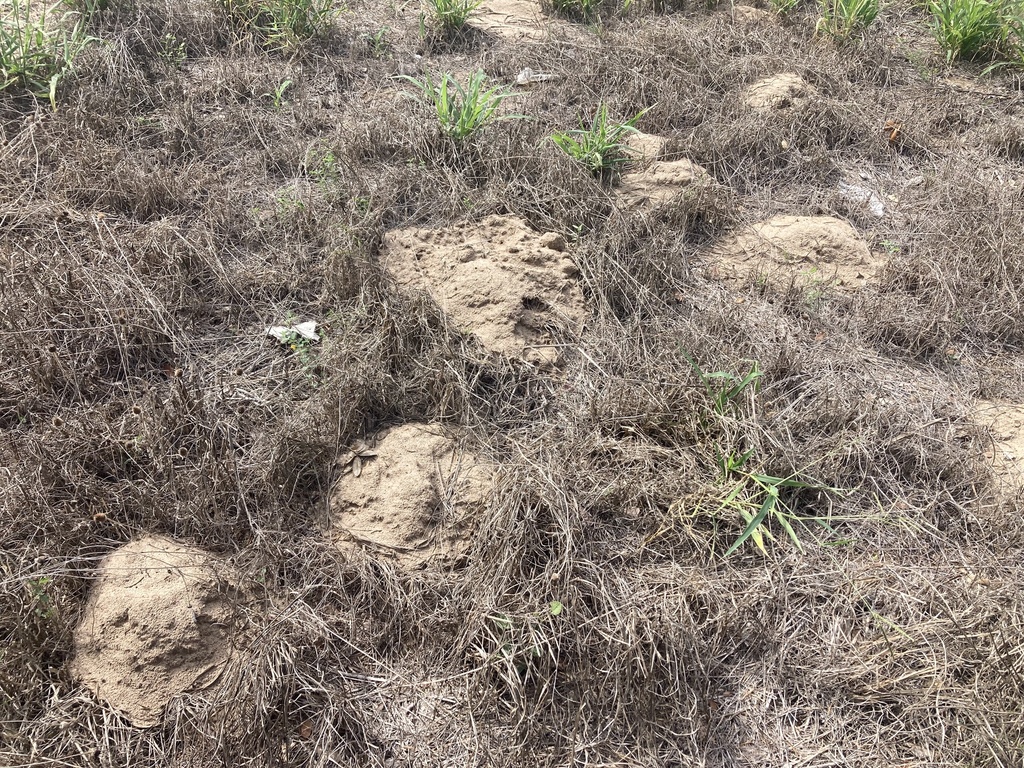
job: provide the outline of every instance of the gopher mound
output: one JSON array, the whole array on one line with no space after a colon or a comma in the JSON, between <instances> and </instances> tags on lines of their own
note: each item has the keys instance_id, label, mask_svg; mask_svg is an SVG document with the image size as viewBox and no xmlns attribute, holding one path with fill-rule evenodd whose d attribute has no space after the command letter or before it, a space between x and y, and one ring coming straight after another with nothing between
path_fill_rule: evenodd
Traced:
<instances>
[{"instance_id":1,"label":"gopher mound","mask_svg":"<svg viewBox=\"0 0 1024 768\"><path fill-rule=\"evenodd\" d=\"M549 22L542 13L539 3L528 0L486 0L472 13L471 22L477 28L500 37L522 40L541 40L546 36L545 25Z\"/></svg>"},{"instance_id":2,"label":"gopher mound","mask_svg":"<svg viewBox=\"0 0 1024 768\"><path fill-rule=\"evenodd\" d=\"M986 401L979 401L975 407L974 416L977 423L988 430L992 439L992 444L986 452L986 459L991 463L997 479L1003 484L1015 489L1024 484L1024 405Z\"/></svg>"},{"instance_id":3,"label":"gopher mound","mask_svg":"<svg viewBox=\"0 0 1024 768\"><path fill-rule=\"evenodd\" d=\"M420 424L407 424L390 429L372 449L364 447L343 457L343 473L330 501L330 535L340 547L367 547L392 559L405 569L421 568L431 561L451 565L463 558L469 547L475 526L486 506L492 483L492 472L473 455L460 449L436 428Z\"/></svg>"},{"instance_id":4,"label":"gopher mound","mask_svg":"<svg viewBox=\"0 0 1024 768\"><path fill-rule=\"evenodd\" d=\"M654 161L641 170L625 174L621 177L618 189L619 201L627 207L634 207L648 205L656 206L667 202L686 189L698 184L710 183L711 178L704 168L686 159L670 161Z\"/></svg>"},{"instance_id":5,"label":"gopher mound","mask_svg":"<svg viewBox=\"0 0 1024 768\"><path fill-rule=\"evenodd\" d=\"M74 633L75 653L70 672L98 697L122 712L137 728L159 724L165 705L177 694L214 682L229 658L231 647L229 634L233 613L226 597L218 588L221 581L214 558L201 550L184 546L162 537L147 537L118 548L100 563L97 581L93 587L81 621Z\"/></svg>"},{"instance_id":6,"label":"gopher mound","mask_svg":"<svg viewBox=\"0 0 1024 768\"><path fill-rule=\"evenodd\" d=\"M717 260L715 271L727 281L741 281L750 276L764 277L771 284L787 283L793 279L805 286L836 285L846 287L861 287L876 274L882 262L873 254L866 243L848 222L832 217L779 216L752 226L726 238L713 249L710 255Z\"/></svg>"},{"instance_id":7,"label":"gopher mound","mask_svg":"<svg viewBox=\"0 0 1024 768\"><path fill-rule=\"evenodd\" d=\"M623 143L629 150L632 164L639 166L646 165L657 159L664 150L667 144L667 138L634 130L626 137Z\"/></svg>"},{"instance_id":8,"label":"gopher mound","mask_svg":"<svg viewBox=\"0 0 1024 768\"><path fill-rule=\"evenodd\" d=\"M481 221L442 229L413 228L389 232L385 237L381 260L401 286L427 291L461 331L475 335L487 350L539 363L553 363L558 357L553 345L561 332L578 333L584 316L583 295L573 279L578 270L565 253L565 238L555 233L537 234L523 221L514 217L492 216Z\"/></svg>"},{"instance_id":9,"label":"gopher mound","mask_svg":"<svg viewBox=\"0 0 1024 768\"><path fill-rule=\"evenodd\" d=\"M785 109L800 105L816 95L817 90L796 73L783 73L762 79L748 87L745 93L744 102L747 107L757 112L766 112Z\"/></svg>"}]
</instances>

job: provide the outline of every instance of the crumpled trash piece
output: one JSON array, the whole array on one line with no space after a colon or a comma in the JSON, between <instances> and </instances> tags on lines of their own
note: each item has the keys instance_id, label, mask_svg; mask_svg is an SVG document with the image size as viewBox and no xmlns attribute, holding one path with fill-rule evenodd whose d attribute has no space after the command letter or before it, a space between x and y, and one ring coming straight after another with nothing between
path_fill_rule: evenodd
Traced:
<instances>
[{"instance_id":1,"label":"crumpled trash piece","mask_svg":"<svg viewBox=\"0 0 1024 768\"><path fill-rule=\"evenodd\" d=\"M516 78L515 84L520 86L557 79L557 75L533 71L531 68L527 67L520 71Z\"/></svg>"},{"instance_id":2,"label":"crumpled trash piece","mask_svg":"<svg viewBox=\"0 0 1024 768\"><path fill-rule=\"evenodd\" d=\"M865 204L872 215L879 218L884 217L885 213L885 207L881 198L873 191L862 186L839 181L838 187L839 193L842 198L850 202Z\"/></svg>"},{"instance_id":3,"label":"crumpled trash piece","mask_svg":"<svg viewBox=\"0 0 1024 768\"><path fill-rule=\"evenodd\" d=\"M279 342L283 344L288 344L294 340L294 334L313 342L320 342L320 337L316 330L318 324L314 321L304 321L304 322L287 325L271 326L266 329L266 334L274 338Z\"/></svg>"}]
</instances>

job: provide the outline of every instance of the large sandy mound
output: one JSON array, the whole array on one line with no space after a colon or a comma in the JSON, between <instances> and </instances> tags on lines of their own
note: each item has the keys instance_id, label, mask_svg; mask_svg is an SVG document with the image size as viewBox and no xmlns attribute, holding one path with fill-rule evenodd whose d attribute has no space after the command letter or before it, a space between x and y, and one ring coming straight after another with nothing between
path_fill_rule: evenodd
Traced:
<instances>
[{"instance_id":1,"label":"large sandy mound","mask_svg":"<svg viewBox=\"0 0 1024 768\"><path fill-rule=\"evenodd\" d=\"M214 558L203 551L180 545L164 537L146 537L117 549L100 563L97 580L91 591L82 620L74 633L75 655L71 665L72 674L93 691L96 696L122 711L135 726L146 727L159 724L164 707L173 696L213 682L228 659L231 647L228 634L233 617L230 605L218 588L219 580Z\"/></svg>"},{"instance_id":2,"label":"large sandy mound","mask_svg":"<svg viewBox=\"0 0 1024 768\"><path fill-rule=\"evenodd\" d=\"M574 263L564 254L565 240L556 233L536 234L523 221L513 217L492 216L481 221L445 229L406 229L389 232L385 237L381 260L401 286L428 291L461 331L474 334L488 350L537 362L551 362L557 358L552 330L578 331L584 315L581 291L572 278L577 272Z\"/></svg>"},{"instance_id":3,"label":"large sandy mound","mask_svg":"<svg viewBox=\"0 0 1024 768\"><path fill-rule=\"evenodd\" d=\"M686 189L698 184L709 183L711 178L704 168L686 159L670 161L655 160L640 170L625 174L621 177L618 189L619 200L626 208L647 205L659 205L672 199Z\"/></svg>"},{"instance_id":4,"label":"large sandy mound","mask_svg":"<svg viewBox=\"0 0 1024 768\"><path fill-rule=\"evenodd\" d=\"M808 286L833 284L848 287L859 287L874 276L880 267L882 261L872 253L866 243L849 223L833 217L778 216L750 227L728 237L717 245L710 254L717 260L715 271L726 280L742 280L751 275L760 276L775 284L786 282L795 277L799 284Z\"/></svg>"},{"instance_id":5,"label":"large sandy mound","mask_svg":"<svg viewBox=\"0 0 1024 768\"><path fill-rule=\"evenodd\" d=\"M744 95L744 102L750 109L760 112L784 109L799 105L815 95L817 90L796 73L783 73L762 79L748 87Z\"/></svg>"},{"instance_id":6,"label":"large sandy mound","mask_svg":"<svg viewBox=\"0 0 1024 768\"><path fill-rule=\"evenodd\" d=\"M448 565L458 561L468 549L475 526L486 505L491 488L492 472L473 455L461 450L435 427L419 424L407 424L390 429L374 447L354 452L343 458L345 470L330 501L330 533L340 547L365 546L394 559L405 568L420 568L432 559Z\"/></svg>"},{"instance_id":7,"label":"large sandy mound","mask_svg":"<svg viewBox=\"0 0 1024 768\"><path fill-rule=\"evenodd\" d=\"M975 419L977 423L989 430L992 440L992 446L986 453L986 457L991 463L998 479L1014 489L1024 484L1024 405L981 401L975 407Z\"/></svg>"}]
</instances>

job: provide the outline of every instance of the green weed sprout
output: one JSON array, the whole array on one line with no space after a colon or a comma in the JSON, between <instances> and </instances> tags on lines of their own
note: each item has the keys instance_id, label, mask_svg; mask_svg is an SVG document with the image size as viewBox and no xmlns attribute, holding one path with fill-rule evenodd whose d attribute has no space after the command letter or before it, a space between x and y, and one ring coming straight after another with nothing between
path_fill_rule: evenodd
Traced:
<instances>
[{"instance_id":1,"label":"green weed sprout","mask_svg":"<svg viewBox=\"0 0 1024 768\"><path fill-rule=\"evenodd\" d=\"M1012 0L931 0L928 7L933 16L932 28L934 36L946 53L947 61L958 59L973 60L981 58L1007 57L1020 60L1024 22L1020 5Z\"/></svg>"},{"instance_id":2,"label":"green weed sprout","mask_svg":"<svg viewBox=\"0 0 1024 768\"><path fill-rule=\"evenodd\" d=\"M8 11L0 20L0 92L18 90L49 99L52 108L56 110L56 91L59 84L71 72L75 58L95 39L84 34L84 23L80 20L70 31L48 23L48 9L44 8L37 18L33 18L31 3L20 0L10 0Z\"/></svg>"},{"instance_id":3,"label":"green weed sprout","mask_svg":"<svg viewBox=\"0 0 1024 768\"><path fill-rule=\"evenodd\" d=\"M491 120L524 117L520 115L508 115L496 116L496 112L501 103L512 93L502 87L486 88L487 78L484 72L479 70L471 75L466 86L462 86L451 74L446 73L436 81L427 73L420 80L409 76L400 76L417 87L419 94L413 94L415 98L433 108L444 132L457 141L467 140Z\"/></svg>"},{"instance_id":4,"label":"green weed sprout","mask_svg":"<svg viewBox=\"0 0 1024 768\"><path fill-rule=\"evenodd\" d=\"M754 453L750 450L737 457L719 455L719 464L725 480L734 483L712 515L717 516L726 511L737 512L746 523L744 530L723 555L727 558L751 540L762 554L767 554L766 541L774 538L767 524L772 520L778 523L798 549L802 551L803 546L794 524L816 523L832 536L836 533L827 520L817 517L803 517L798 515L783 501L781 493L784 489L811 489L819 491L836 492L840 490L803 481L792 476L784 478L757 472L747 472L742 469Z\"/></svg>"},{"instance_id":5,"label":"green weed sprout","mask_svg":"<svg viewBox=\"0 0 1024 768\"><path fill-rule=\"evenodd\" d=\"M609 119L607 105L602 103L598 108L589 128L581 128L556 133L550 138L560 149L596 175L604 175L618 171L622 165L632 159L632 150L623 142L630 133L638 133L635 125L649 108L642 110L624 123L614 123Z\"/></svg>"},{"instance_id":6,"label":"green weed sprout","mask_svg":"<svg viewBox=\"0 0 1024 768\"><path fill-rule=\"evenodd\" d=\"M564 17L575 20L589 22L597 19L603 0L551 0L551 7L554 12ZM623 9L625 12L632 4L632 0L628 0Z\"/></svg>"},{"instance_id":7,"label":"green weed sprout","mask_svg":"<svg viewBox=\"0 0 1024 768\"><path fill-rule=\"evenodd\" d=\"M820 0L821 10L821 17L818 23L818 30L823 31L835 37L843 39L850 37L853 33L864 30L876 19L880 7L879 0Z\"/></svg>"},{"instance_id":8,"label":"green weed sprout","mask_svg":"<svg viewBox=\"0 0 1024 768\"><path fill-rule=\"evenodd\" d=\"M249 30L255 37L270 48L283 49L294 48L307 40L327 34L336 13L332 6L332 0L220 0L221 4L238 27Z\"/></svg>"},{"instance_id":9,"label":"green weed sprout","mask_svg":"<svg viewBox=\"0 0 1024 768\"><path fill-rule=\"evenodd\" d=\"M482 4L482 0L428 0L432 15L445 31L455 31L464 27L473 11Z\"/></svg>"}]
</instances>

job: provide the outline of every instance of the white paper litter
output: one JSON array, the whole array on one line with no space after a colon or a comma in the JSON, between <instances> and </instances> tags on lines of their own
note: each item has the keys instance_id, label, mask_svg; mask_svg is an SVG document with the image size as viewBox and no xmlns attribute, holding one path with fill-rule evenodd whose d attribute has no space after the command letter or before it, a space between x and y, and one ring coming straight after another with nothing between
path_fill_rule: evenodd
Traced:
<instances>
[{"instance_id":1,"label":"white paper litter","mask_svg":"<svg viewBox=\"0 0 1024 768\"><path fill-rule=\"evenodd\" d=\"M862 203L866 205L871 214L879 218L884 217L885 213L885 207L883 201L875 192L860 185L849 184L844 182L839 182L838 187L839 193L842 198L850 202Z\"/></svg>"},{"instance_id":2,"label":"white paper litter","mask_svg":"<svg viewBox=\"0 0 1024 768\"><path fill-rule=\"evenodd\" d=\"M515 83L520 86L535 83L548 81L556 79L557 75L539 72L535 72L528 67L521 70L517 76Z\"/></svg>"},{"instance_id":3,"label":"white paper litter","mask_svg":"<svg viewBox=\"0 0 1024 768\"><path fill-rule=\"evenodd\" d=\"M310 341L316 342L320 341L320 335L316 332L317 324L315 321L304 321L304 322L288 325L271 326L266 329L266 334L274 338L282 344L287 344L293 341L295 334Z\"/></svg>"}]
</instances>

